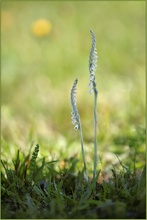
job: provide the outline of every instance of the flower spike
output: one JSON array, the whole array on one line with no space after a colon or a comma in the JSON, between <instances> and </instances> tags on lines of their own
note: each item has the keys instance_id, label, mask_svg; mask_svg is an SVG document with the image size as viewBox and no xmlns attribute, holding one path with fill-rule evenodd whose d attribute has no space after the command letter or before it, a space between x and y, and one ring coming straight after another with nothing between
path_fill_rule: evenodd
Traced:
<instances>
[{"instance_id":1,"label":"flower spike","mask_svg":"<svg viewBox=\"0 0 147 220\"><path fill-rule=\"evenodd\" d=\"M84 165L84 177L87 183L88 181L88 175L86 165L85 153L84 148L83 138L82 129L80 118L76 104L76 98L75 96L76 92L76 88L78 81L78 79L76 79L73 84L70 95L71 95L71 101L72 109L71 116L72 114L71 120L72 118L72 123L75 125L74 128L75 129L79 131L81 144L82 154Z\"/></svg>"},{"instance_id":2,"label":"flower spike","mask_svg":"<svg viewBox=\"0 0 147 220\"><path fill-rule=\"evenodd\" d=\"M96 64L98 56L97 57L96 46L96 38L94 33L91 29L90 31L92 40L92 45L89 58L89 66L90 80L89 85L90 89L89 93L92 94L90 93L94 92L94 167L93 178L96 178L97 174L97 160L98 162L97 153L98 148L97 139L97 100L98 92L96 87L95 74L95 70L97 65Z\"/></svg>"},{"instance_id":3,"label":"flower spike","mask_svg":"<svg viewBox=\"0 0 147 220\"><path fill-rule=\"evenodd\" d=\"M97 94L96 86L95 77L95 70L97 65L96 64L98 56L97 57L96 44L96 38L94 32L93 33L92 28L90 31L92 39L92 45L89 58L89 66L90 80L89 87L91 87L91 88L89 92L90 93L92 93L94 90Z\"/></svg>"},{"instance_id":4,"label":"flower spike","mask_svg":"<svg viewBox=\"0 0 147 220\"><path fill-rule=\"evenodd\" d=\"M78 130L76 129L79 129L80 125L79 120L79 115L78 110L76 104L76 98L75 96L76 92L76 88L78 81L78 79L76 79L73 84L71 91L71 101L72 109L71 116L72 114L71 120L72 118L72 122L75 126L74 127L74 129Z\"/></svg>"}]
</instances>

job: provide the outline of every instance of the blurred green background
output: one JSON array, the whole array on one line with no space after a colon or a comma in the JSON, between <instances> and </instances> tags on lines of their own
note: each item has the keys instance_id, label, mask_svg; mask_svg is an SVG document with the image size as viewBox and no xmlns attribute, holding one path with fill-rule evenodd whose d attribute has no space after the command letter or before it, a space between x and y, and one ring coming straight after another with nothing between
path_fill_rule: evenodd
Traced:
<instances>
[{"instance_id":1,"label":"blurred green background","mask_svg":"<svg viewBox=\"0 0 147 220\"><path fill-rule=\"evenodd\" d=\"M40 155L51 155L56 158L69 157L73 155L79 157L81 148L78 133L73 128L71 121L70 89L77 76L79 80L77 91L77 104L81 118L86 151L90 168L92 167L93 153L93 95L88 94L89 73L88 66L89 53L91 48L91 43L90 28L94 31L97 39L98 65L96 72L97 87L99 91L98 102L98 133L99 153L101 162L104 166L116 160L114 153L119 154L123 162L133 160L135 150L137 149L137 166L142 167L145 160L145 2L141 1L59 1L15 1L7 1L2 3L1 13L2 17L1 33L2 45L1 43L2 86L2 97L1 108L2 118L1 122L2 132L2 157L9 157L14 155L18 147L27 152L33 142L38 142L41 147ZM42 22L38 28L41 33L41 37L34 29L34 25L38 25L39 19L44 19L50 26L49 31Z\"/></svg>"}]
</instances>

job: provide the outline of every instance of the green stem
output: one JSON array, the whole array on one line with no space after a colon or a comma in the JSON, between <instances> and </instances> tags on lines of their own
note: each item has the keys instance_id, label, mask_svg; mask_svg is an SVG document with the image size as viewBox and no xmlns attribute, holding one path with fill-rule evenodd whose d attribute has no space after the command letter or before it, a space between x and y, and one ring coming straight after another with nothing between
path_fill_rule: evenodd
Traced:
<instances>
[{"instance_id":1,"label":"green stem","mask_svg":"<svg viewBox=\"0 0 147 220\"><path fill-rule=\"evenodd\" d=\"M96 86L94 89L94 169L93 178L96 178L97 174L97 153L98 149L97 140L97 101L98 91L96 90Z\"/></svg>"},{"instance_id":2,"label":"green stem","mask_svg":"<svg viewBox=\"0 0 147 220\"><path fill-rule=\"evenodd\" d=\"M80 118L79 119L79 127L80 125L79 129L80 137L81 144L82 154L84 165L84 171L85 179L88 183L88 175L86 166L86 162L84 149L84 145L83 142L84 144L83 139L82 128Z\"/></svg>"}]
</instances>

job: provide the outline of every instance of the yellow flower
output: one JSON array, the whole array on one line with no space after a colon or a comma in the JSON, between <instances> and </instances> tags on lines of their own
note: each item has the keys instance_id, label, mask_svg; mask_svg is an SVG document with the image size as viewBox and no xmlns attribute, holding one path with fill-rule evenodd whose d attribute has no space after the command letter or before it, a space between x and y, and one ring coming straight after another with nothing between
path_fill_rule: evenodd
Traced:
<instances>
[{"instance_id":1,"label":"yellow flower","mask_svg":"<svg viewBox=\"0 0 147 220\"><path fill-rule=\"evenodd\" d=\"M36 20L33 25L32 27L32 31L34 35L39 36L45 36L49 34L52 28L52 26L51 22L46 20L47 19L38 19L40 20Z\"/></svg>"}]
</instances>

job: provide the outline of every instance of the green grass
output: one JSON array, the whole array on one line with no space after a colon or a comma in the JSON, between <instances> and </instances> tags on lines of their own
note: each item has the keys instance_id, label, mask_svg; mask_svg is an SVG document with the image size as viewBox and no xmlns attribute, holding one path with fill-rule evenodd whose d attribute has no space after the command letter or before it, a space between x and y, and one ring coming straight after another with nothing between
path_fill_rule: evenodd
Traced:
<instances>
[{"instance_id":1,"label":"green grass","mask_svg":"<svg viewBox=\"0 0 147 220\"><path fill-rule=\"evenodd\" d=\"M20 151L17 152L17 155L13 162L12 168L8 166L7 161L2 161L4 171L2 173L2 218L20 218L51 218L55 219L62 218L105 218L103 219L112 218L145 218L145 191L146 169L144 168L141 177L133 173L120 162L121 166L118 171L115 166L112 166L112 176L107 180L99 181L101 172L100 171L97 179L93 180L85 181L84 172L78 170L77 165L78 161L75 157L67 159L61 162L53 160L49 161L45 158L37 159L39 147L37 144L32 156L29 153L27 156L23 154L23 160Z\"/></svg>"},{"instance_id":2,"label":"green grass","mask_svg":"<svg viewBox=\"0 0 147 220\"><path fill-rule=\"evenodd\" d=\"M2 68L1 125L1 158L3 162L2 171L2 218L72 218L76 217L81 218L117 218L124 216L124 218L137 218L145 216L144 201L144 192L140 192L140 177L146 161L145 154L146 127L145 122L145 10L145 2L121 1L102 2L102 1L71 2L63 1L34 2L22 1L18 3L5 1L1 3L2 21L1 46L2 50L1 63ZM98 66L95 73L99 93L98 100L98 134L97 138L99 145L98 151L99 159L98 170L101 170L98 179L97 188L92 189L92 183L86 184L83 179L82 169L83 165L79 137L71 123L70 89L75 78L79 78L78 98L77 105L81 120L88 173L92 180L94 155L93 148L94 135L93 130L93 100L88 93L88 63L91 41L89 31L91 27L95 33L97 41L98 61ZM41 18L49 20L52 24L52 29L48 36L40 38L34 35L31 29L34 22ZM35 161L35 167L29 166L35 142L39 144L40 150ZM47 182L46 192L40 188L39 181ZM123 165L120 164L119 159Z\"/></svg>"}]
</instances>

